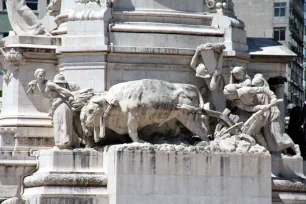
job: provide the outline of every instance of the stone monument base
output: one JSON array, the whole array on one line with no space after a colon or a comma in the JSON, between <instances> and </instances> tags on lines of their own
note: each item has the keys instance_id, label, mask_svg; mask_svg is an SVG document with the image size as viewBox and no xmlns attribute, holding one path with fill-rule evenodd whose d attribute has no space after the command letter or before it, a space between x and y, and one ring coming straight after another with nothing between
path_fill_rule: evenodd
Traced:
<instances>
[{"instance_id":1,"label":"stone monument base","mask_svg":"<svg viewBox=\"0 0 306 204\"><path fill-rule=\"evenodd\" d=\"M43 150L39 151L39 168L34 174L24 179L24 193L22 197L27 203L32 204L78 203L95 204L108 204L108 197L106 188L107 180L103 170L103 154L91 149L78 149L76 150Z\"/></svg>"},{"instance_id":2,"label":"stone monument base","mask_svg":"<svg viewBox=\"0 0 306 204\"><path fill-rule=\"evenodd\" d=\"M39 168L34 174L24 179L24 192L22 197L30 204L73 203L100 204L136 204L140 203L153 204L165 203L170 204L201 204L205 203L232 204L242 203L255 204L271 204L271 159L269 153L265 152L260 153L212 152L203 146L159 145L134 143L129 144L109 146L98 150L91 149L63 150L39 150Z\"/></svg>"},{"instance_id":3,"label":"stone monument base","mask_svg":"<svg viewBox=\"0 0 306 204\"><path fill-rule=\"evenodd\" d=\"M273 153L271 157L272 161L272 204L299 204L306 203L306 178L303 172L303 158L300 156L289 156L283 155L279 153Z\"/></svg>"},{"instance_id":4,"label":"stone monument base","mask_svg":"<svg viewBox=\"0 0 306 204\"><path fill-rule=\"evenodd\" d=\"M152 204L162 203L173 204L188 204L221 203L232 204L243 203L266 204L271 203L271 165L269 153L253 154L225 153L207 151L204 147L165 145L128 144L112 146L107 152L108 166L108 186L109 200L111 204L124 204L128 203L135 204L141 203Z\"/></svg>"}]
</instances>

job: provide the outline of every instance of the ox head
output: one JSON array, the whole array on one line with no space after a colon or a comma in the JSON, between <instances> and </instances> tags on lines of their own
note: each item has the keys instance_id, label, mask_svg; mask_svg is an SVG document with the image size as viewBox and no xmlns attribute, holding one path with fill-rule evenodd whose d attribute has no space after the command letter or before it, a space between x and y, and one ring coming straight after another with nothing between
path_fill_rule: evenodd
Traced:
<instances>
[{"instance_id":1,"label":"ox head","mask_svg":"<svg viewBox=\"0 0 306 204\"><path fill-rule=\"evenodd\" d=\"M91 99L87 105L82 108L80 117L82 125L82 128L85 134L88 135L89 129L100 125L100 119L102 116L107 106L107 103L104 95L100 96L96 96Z\"/></svg>"}]
</instances>

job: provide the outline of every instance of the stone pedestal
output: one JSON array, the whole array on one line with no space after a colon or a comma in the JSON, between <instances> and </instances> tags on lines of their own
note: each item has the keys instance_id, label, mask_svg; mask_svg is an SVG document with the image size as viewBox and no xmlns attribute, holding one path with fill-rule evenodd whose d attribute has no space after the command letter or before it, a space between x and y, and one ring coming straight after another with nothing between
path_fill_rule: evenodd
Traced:
<instances>
[{"instance_id":1,"label":"stone pedestal","mask_svg":"<svg viewBox=\"0 0 306 204\"><path fill-rule=\"evenodd\" d=\"M2 153L0 153L0 203L2 202L1 201L15 196L19 194L20 192L20 188L22 181L22 176L28 173L29 172L34 170L37 165L37 163L35 159L35 157L30 157L18 156L12 157L8 154Z\"/></svg>"},{"instance_id":2,"label":"stone pedestal","mask_svg":"<svg viewBox=\"0 0 306 204\"><path fill-rule=\"evenodd\" d=\"M270 86L270 88L275 94L278 99L284 99L285 97L285 82L287 82L287 80L285 77L281 76L275 76L277 77L273 77L269 78L268 82ZM285 105L287 102L288 101L284 101L283 103L278 104L278 108L280 109L281 115L280 117L283 122L281 123L282 127L282 130L285 131L284 123L285 119L285 115L286 111L285 109Z\"/></svg>"},{"instance_id":3,"label":"stone pedestal","mask_svg":"<svg viewBox=\"0 0 306 204\"><path fill-rule=\"evenodd\" d=\"M292 156L294 157L283 156L279 153L273 153L271 159L272 157L272 198L273 204L285 203L286 204L292 203L297 204L302 203L306 203L306 195L305 197L306 189L306 178L303 172L303 161L302 157Z\"/></svg>"},{"instance_id":4,"label":"stone pedestal","mask_svg":"<svg viewBox=\"0 0 306 204\"><path fill-rule=\"evenodd\" d=\"M176 204L193 204L214 203L235 204L242 203L267 204L271 203L271 166L269 154L249 154L227 153L209 153L202 149L194 147L188 147L165 145L149 145L139 146L131 144L132 145L120 145L112 146L107 153L108 161L108 186L109 200L110 204L136 204L140 203L155 204L159 203Z\"/></svg>"},{"instance_id":5,"label":"stone pedestal","mask_svg":"<svg viewBox=\"0 0 306 204\"><path fill-rule=\"evenodd\" d=\"M75 203L98 204L108 204L108 198L106 189L107 181L103 168L103 154L91 149L80 149L76 150L45 150L39 151L39 169L31 176L24 178L24 193L22 197L25 200L30 204L61 203Z\"/></svg>"}]
</instances>

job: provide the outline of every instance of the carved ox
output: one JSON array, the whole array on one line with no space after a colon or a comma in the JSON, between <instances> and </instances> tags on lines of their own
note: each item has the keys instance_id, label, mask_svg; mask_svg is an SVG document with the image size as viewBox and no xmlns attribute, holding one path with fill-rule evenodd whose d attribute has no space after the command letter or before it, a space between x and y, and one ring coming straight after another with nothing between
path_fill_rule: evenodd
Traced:
<instances>
[{"instance_id":1,"label":"carved ox","mask_svg":"<svg viewBox=\"0 0 306 204\"><path fill-rule=\"evenodd\" d=\"M186 84L171 83L158 80L143 79L145 80L132 81L118 84L111 87L107 94L100 96L93 97L87 105L82 109L81 114L82 127L85 133L88 133L88 129L93 127L100 130L95 132L95 139L97 143L97 134L100 138L104 137L105 131L105 127L109 128L119 134L128 134L134 142L139 142L138 131L147 126L153 124L157 124L162 125L173 119L176 119L194 134L199 136L203 140L208 140L208 124L206 116L184 109L177 108L178 105L184 105L201 108L205 106L199 91L195 86ZM115 103L111 101L116 101Z\"/></svg>"}]
</instances>

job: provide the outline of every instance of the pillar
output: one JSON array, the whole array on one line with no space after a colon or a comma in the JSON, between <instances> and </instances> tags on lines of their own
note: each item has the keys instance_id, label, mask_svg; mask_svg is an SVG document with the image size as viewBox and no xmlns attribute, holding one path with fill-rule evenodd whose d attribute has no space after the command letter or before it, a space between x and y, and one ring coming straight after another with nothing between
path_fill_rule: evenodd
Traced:
<instances>
[{"instance_id":1,"label":"pillar","mask_svg":"<svg viewBox=\"0 0 306 204\"><path fill-rule=\"evenodd\" d=\"M279 76L277 77L273 77L269 78L268 82L272 91L273 91L278 99L284 99L285 95L284 88L285 90L285 84L283 83L287 82L287 79L285 77ZM280 117L281 123L281 127L284 133L285 113L286 109L285 108L285 100L283 103L279 103L278 107L279 107L281 113Z\"/></svg>"}]
</instances>

